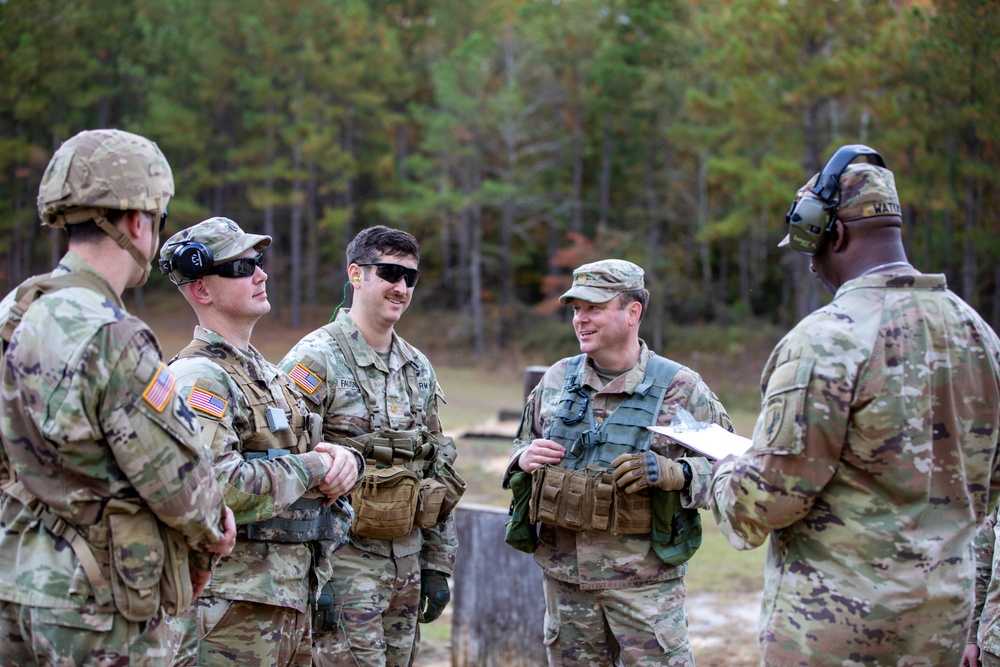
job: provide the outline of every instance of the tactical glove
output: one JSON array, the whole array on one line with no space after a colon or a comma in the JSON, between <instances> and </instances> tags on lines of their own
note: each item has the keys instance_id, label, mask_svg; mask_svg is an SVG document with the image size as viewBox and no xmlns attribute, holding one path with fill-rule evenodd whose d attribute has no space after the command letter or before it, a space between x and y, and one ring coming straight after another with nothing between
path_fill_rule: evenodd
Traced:
<instances>
[{"instance_id":1,"label":"tactical glove","mask_svg":"<svg viewBox=\"0 0 1000 667\"><path fill-rule=\"evenodd\" d=\"M667 491L682 490L685 485L685 477L681 465L675 461L648 451L620 455L612 462L613 476L616 486L625 493L633 493L648 487L654 487Z\"/></svg>"},{"instance_id":2,"label":"tactical glove","mask_svg":"<svg viewBox=\"0 0 1000 667\"><path fill-rule=\"evenodd\" d=\"M422 623L431 623L439 617L449 602L451 597L448 582L448 574L435 570L423 569L421 573L421 586L419 615L418 620Z\"/></svg>"}]
</instances>

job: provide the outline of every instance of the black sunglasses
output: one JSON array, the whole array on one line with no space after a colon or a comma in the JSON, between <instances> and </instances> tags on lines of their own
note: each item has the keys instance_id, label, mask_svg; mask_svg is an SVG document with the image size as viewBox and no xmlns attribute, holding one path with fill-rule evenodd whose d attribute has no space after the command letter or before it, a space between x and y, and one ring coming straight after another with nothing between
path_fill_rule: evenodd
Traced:
<instances>
[{"instance_id":1,"label":"black sunglasses","mask_svg":"<svg viewBox=\"0 0 1000 667\"><path fill-rule=\"evenodd\" d=\"M240 258L218 264L212 267L208 274L229 278L238 278L247 277L253 275L257 267L262 267L263 261L263 257L262 253L258 253L254 258Z\"/></svg>"},{"instance_id":2,"label":"black sunglasses","mask_svg":"<svg viewBox=\"0 0 1000 667\"><path fill-rule=\"evenodd\" d=\"M159 224L159 233L162 234L165 228L166 223L168 218L168 213L167 209L164 209L161 214Z\"/></svg>"},{"instance_id":3,"label":"black sunglasses","mask_svg":"<svg viewBox=\"0 0 1000 667\"><path fill-rule=\"evenodd\" d=\"M375 263L359 263L358 266L373 266L377 267L375 273L381 279L394 284L402 278L409 289L415 286L419 277L419 270L392 263L373 262Z\"/></svg>"}]
</instances>

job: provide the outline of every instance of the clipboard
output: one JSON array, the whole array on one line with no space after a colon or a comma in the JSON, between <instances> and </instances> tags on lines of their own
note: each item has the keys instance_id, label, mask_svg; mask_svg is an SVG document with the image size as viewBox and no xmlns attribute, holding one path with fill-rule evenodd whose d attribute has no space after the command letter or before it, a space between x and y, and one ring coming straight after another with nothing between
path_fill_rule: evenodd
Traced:
<instances>
[{"instance_id":1,"label":"clipboard","mask_svg":"<svg viewBox=\"0 0 1000 667\"><path fill-rule=\"evenodd\" d=\"M751 439L730 432L715 423L708 424L697 422L697 429L672 424L668 426L652 426L646 427L655 433L666 436L699 454L713 460L718 460L729 455L740 456L750 449L753 443Z\"/></svg>"}]
</instances>

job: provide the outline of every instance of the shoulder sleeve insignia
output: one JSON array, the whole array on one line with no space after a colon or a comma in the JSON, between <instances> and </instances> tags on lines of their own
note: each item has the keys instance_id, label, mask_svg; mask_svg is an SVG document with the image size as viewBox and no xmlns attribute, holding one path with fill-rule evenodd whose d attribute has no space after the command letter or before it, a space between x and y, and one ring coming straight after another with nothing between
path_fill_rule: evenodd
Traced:
<instances>
[{"instance_id":1,"label":"shoulder sleeve insignia","mask_svg":"<svg viewBox=\"0 0 1000 667\"><path fill-rule=\"evenodd\" d=\"M309 394L313 394L323 382L319 377L300 363L297 363L291 370L288 375L298 386Z\"/></svg>"},{"instance_id":2,"label":"shoulder sleeve insignia","mask_svg":"<svg viewBox=\"0 0 1000 667\"><path fill-rule=\"evenodd\" d=\"M158 412L162 412L170 399L176 384L176 379L170 372L166 365L161 362L158 367L152 379L142 394L143 399Z\"/></svg>"},{"instance_id":3,"label":"shoulder sleeve insignia","mask_svg":"<svg viewBox=\"0 0 1000 667\"><path fill-rule=\"evenodd\" d=\"M186 403L192 408L218 418L222 418L228 405L228 401L213 393L197 387L193 387L190 392Z\"/></svg>"}]
</instances>

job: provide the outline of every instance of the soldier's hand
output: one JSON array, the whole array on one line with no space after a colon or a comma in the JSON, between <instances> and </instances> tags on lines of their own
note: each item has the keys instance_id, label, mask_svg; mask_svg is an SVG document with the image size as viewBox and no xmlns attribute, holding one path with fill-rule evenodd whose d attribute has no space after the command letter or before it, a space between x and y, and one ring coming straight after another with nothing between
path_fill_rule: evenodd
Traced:
<instances>
[{"instance_id":1,"label":"soldier's hand","mask_svg":"<svg viewBox=\"0 0 1000 667\"><path fill-rule=\"evenodd\" d=\"M343 446L324 442L316 445L314 451L328 454L332 460L322 483L317 487L331 503L341 496L351 491L356 484L358 468L357 461L353 453Z\"/></svg>"},{"instance_id":2,"label":"soldier's hand","mask_svg":"<svg viewBox=\"0 0 1000 667\"><path fill-rule=\"evenodd\" d=\"M521 454L518 460L519 467L526 472L531 472L545 465L558 463L565 457L566 449L561 445L551 440L545 439L535 439Z\"/></svg>"},{"instance_id":3,"label":"soldier's hand","mask_svg":"<svg viewBox=\"0 0 1000 667\"><path fill-rule=\"evenodd\" d=\"M418 620L422 623L429 623L437 619L450 601L450 590L448 584L448 575L440 571L425 569L421 571L421 588Z\"/></svg>"},{"instance_id":4,"label":"soldier's hand","mask_svg":"<svg viewBox=\"0 0 1000 667\"><path fill-rule=\"evenodd\" d=\"M207 551L218 557L226 557L230 555L235 544L236 538L236 526L233 511L227 506L223 505L223 516L220 522L220 527L223 531L222 539L219 542L205 546Z\"/></svg>"},{"instance_id":5,"label":"soldier's hand","mask_svg":"<svg viewBox=\"0 0 1000 667\"><path fill-rule=\"evenodd\" d=\"M980 663L979 662L980 650L976 643L968 643L963 654L962 667L978 667Z\"/></svg>"},{"instance_id":6,"label":"soldier's hand","mask_svg":"<svg viewBox=\"0 0 1000 667\"><path fill-rule=\"evenodd\" d=\"M675 461L659 455L653 452L648 451L620 455L612 462L613 476L616 486L626 493L634 493L644 488L653 487L668 491L680 490L684 488L685 479L681 465Z\"/></svg>"}]
</instances>

